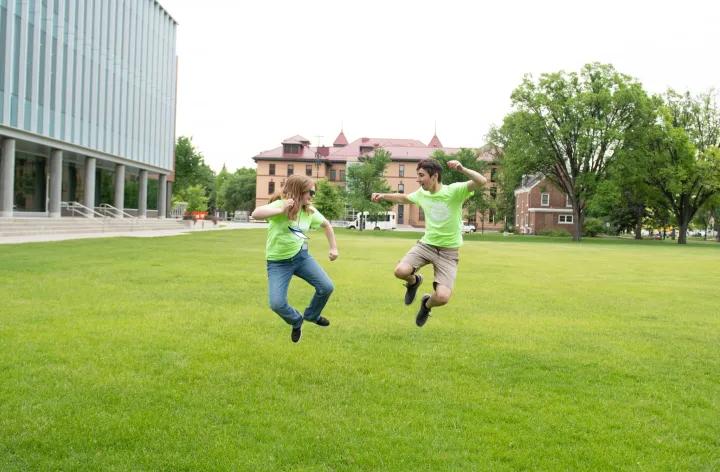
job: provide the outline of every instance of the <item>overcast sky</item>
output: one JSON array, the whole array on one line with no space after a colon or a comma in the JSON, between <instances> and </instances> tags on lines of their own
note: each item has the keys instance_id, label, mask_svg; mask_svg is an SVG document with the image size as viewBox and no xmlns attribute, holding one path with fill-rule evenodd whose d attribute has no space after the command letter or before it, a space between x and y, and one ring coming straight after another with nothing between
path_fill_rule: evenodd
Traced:
<instances>
[{"instance_id":1,"label":"overcast sky","mask_svg":"<svg viewBox=\"0 0 720 472\"><path fill-rule=\"evenodd\" d=\"M492 124L499 124L511 108L509 96L525 74L579 70L583 64L596 61L613 64L617 70L640 80L649 92L658 93L669 87L696 93L720 86L720 64L718 60L720 1L616 1L505 0L492 2L401 0L307 0L301 1L159 0L179 24L177 42L179 61L176 136L189 135L215 172L225 164L230 172L240 167L254 167L253 155L278 146L283 139L299 133L315 143L331 145L343 125L348 141L362 137L413 138L428 143L436 126L442 144L449 147L479 147L485 143L485 136Z\"/></svg>"}]
</instances>

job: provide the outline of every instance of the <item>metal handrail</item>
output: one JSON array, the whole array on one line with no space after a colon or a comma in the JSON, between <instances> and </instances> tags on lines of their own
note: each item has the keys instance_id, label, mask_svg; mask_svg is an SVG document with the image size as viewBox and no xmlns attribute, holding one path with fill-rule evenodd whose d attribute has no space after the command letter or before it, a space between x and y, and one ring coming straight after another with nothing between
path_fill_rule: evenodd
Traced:
<instances>
[{"instance_id":1,"label":"metal handrail","mask_svg":"<svg viewBox=\"0 0 720 472\"><path fill-rule=\"evenodd\" d=\"M123 217L133 220L137 219L136 217L107 203L104 203L95 208L100 208L102 212L102 210L109 210L114 211L116 215L115 217L119 217L119 215L123 215Z\"/></svg>"},{"instance_id":2,"label":"metal handrail","mask_svg":"<svg viewBox=\"0 0 720 472\"><path fill-rule=\"evenodd\" d=\"M98 216L104 218L107 216L93 209L83 205L81 203L74 201L69 202L61 202L61 208L64 208L68 210L72 213L72 216L75 216L75 212L77 211L83 216L87 218L91 217L90 215Z\"/></svg>"}]
</instances>

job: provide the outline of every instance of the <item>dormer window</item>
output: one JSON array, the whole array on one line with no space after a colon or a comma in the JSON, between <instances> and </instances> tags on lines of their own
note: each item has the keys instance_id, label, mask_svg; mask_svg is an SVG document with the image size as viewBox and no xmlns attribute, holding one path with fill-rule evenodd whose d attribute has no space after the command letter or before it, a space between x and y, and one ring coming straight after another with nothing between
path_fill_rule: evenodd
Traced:
<instances>
[{"instance_id":1,"label":"dormer window","mask_svg":"<svg viewBox=\"0 0 720 472\"><path fill-rule=\"evenodd\" d=\"M302 146L299 144L283 144L283 152L287 154L298 154L302 151Z\"/></svg>"},{"instance_id":2,"label":"dormer window","mask_svg":"<svg viewBox=\"0 0 720 472\"><path fill-rule=\"evenodd\" d=\"M541 206L549 206L550 202L550 197L549 193L542 193L541 196Z\"/></svg>"},{"instance_id":3,"label":"dormer window","mask_svg":"<svg viewBox=\"0 0 720 472\"><path fill-rule=\"evenodd\" d=\"M363 154L368 153L373 151L374 147L372 146L365 146L361 145L360 148L360 153Z\"/></svg>"}]
</instances>

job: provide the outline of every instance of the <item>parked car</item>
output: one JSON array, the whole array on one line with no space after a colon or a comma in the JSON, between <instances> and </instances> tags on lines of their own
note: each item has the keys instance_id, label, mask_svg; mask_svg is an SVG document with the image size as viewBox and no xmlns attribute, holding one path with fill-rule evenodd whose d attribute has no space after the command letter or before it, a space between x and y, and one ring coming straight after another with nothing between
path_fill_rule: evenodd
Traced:
<instances>
[{"instance_id":1,"label":"parked car","mask_svg":"<svg viewBox=\"0 0 720 472\"><path fill-rule=\"evenodd\" d=\"M475 225L469 224L463 224L462 229L463 233L469 233L477 231Z\"/></svg>"}]
</instances>

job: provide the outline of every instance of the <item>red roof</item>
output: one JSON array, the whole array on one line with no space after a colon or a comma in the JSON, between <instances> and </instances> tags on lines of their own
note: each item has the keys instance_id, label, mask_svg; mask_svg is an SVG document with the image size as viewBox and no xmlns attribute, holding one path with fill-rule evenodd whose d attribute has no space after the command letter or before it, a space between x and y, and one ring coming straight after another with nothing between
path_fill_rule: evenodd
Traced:
<instances>
[{"instance_id":1,"label":"red roof","mask_svg":"<svg viewBox=\"0 0 720 472\"><path fill-rule=\"evenodd\" d=\"M282 141L282 144L308 144L311 142L310 141L303 137L299 135L294 136L286 139Z\"/></svg>"},{"instance_id":2,"label":"red roof","mask_svg":"<svg viewBox=\"0 0 720 472\"><path fill-rule=\"evenodd\" d=\"M442 145L439 139L435 133L429 144L428 143L428 147L435 148L440 148L443 146Z\"/></svg>"},{"instance_id":3,"label":"red roof","mask_svg":"<svg viewBox=\"0 0 720 472\"><path fill-rule=\"evenodd\" d=\"M346 146L348 143L343 131L341 130L340 134L337 137L333 144L333 146L337 147Z\"/></svg>"},{"instance_id":4,"label":"red roof","mask_svg":"<svg viewBox=\"0 0 720 472\"><path fill-rule=\"evenodd\" d=\"M284 158L290 160L315 159L318 149L317 147L305 146L302 147L302 152L296 154L294 153L283 153L284 146L281 146L276 148L262 152L255 156L254 159L263 158Z\"/></svg>"},{"instance_id":5,"label":"red roof","mask_svg":"<svg viewBox=\"0 0 720 472\"><path fill-rule=\"evenodd\" d=\"M360 154L360 147L371 147L374 149L378 147L382 147L386 149L389 147L426 147L420 140L408 139L376 138L369 138L365 137L356 140L343 147L331 149L330 154L330 159L348 160L355 161Z\"/></svg>"},{"instance_id":6,"label":"red roof","mask_svg":"<svg viewBox=\"0 0 720 472\"><path fill-rule=\"evenodd\" d=\"M415 161L428 158L436 151L442 151L448 154L457 153L462 148L443 148L436 134L428 146L418 140L412 139L378 138L363 137L343 146L336 146L343 141L347 142L343 131L341 131L332 148L324 147L313 147L304 144L308 142L304 137L297 135L283 141L284 144L303 144L301 152L297 154L283 153L283 146L259 153L254 159L314 160L318 154L324 159L331 161L350 162L357 161L361 154L360 147L375 149L382 148L390 153L393 160L402 160ZM478 160L489 161L495 160L493 152L486 145ZM372 150L364 149L363 155L371 154Z\"/></svg>"}]
</instances>

